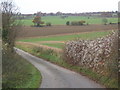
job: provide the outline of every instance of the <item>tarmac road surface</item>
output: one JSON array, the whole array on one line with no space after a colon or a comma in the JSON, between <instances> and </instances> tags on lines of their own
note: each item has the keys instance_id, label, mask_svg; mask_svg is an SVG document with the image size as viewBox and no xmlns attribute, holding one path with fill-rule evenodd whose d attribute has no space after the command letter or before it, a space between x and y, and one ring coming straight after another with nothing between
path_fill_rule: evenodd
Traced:
<instances>
[{"instance_id":1,"label":"tarmac road surface","mask_svg":"<svg viewBox=\"0 0 120 90\"><path fill-rule=\"evenodd\" d=\"M77 73L64 68L53 64L42 59L34 56L30 54L19 49L15 48L16 52L24 58L30 62L41 72L42 76L42 82L40 86L40 88L104 88L104 87L91 80L85 76L83 76Z\"/></svg>"}]
</instances>

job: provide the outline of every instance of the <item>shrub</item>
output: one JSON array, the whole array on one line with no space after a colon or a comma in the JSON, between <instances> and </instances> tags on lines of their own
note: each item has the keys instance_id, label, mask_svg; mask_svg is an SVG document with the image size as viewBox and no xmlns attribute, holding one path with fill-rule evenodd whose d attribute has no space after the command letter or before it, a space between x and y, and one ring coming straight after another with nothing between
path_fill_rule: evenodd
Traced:
<instances>
[{"instance_id":1,"label":"shrub","mask_svg":"<svg viewBox=\"0 0 120 90\"><path fill-rule=\"evenodd\" d=\"M107 25L108 19L107 18L103 18L102 21L104 25Z\"/></svg>"},{"instance_id":2,"label":"shrub","mask_svg":"<svg viewBox=\"0 0 120 90\"><path fill-rule=\"evenodd\" d=\"M116 35L115 38L113 42L113 46L111 48L111 53L109 58L109 62L108 60L107 64L109 75L115 78L118 78L117 74L118 75L116 72L118 72L118 39Z\"/></svg>"},{"instance_id":3,"label":"shrub","mask_svg":"<svg viewBox=\"0 0 120 90\"><path fill-rule=\"evenodd\" d=\"M82 20L83 21L73 21L72 20L71 25L82 25L86 22Z\"/></svg>"},{"instance_id":4,"label":"shrub","mask_svg":"<svg viewBox=\"0 0 120 90\"><path fill-rule=\"evenodd\" d=\"M56 53L51 49L44 49L41 47L35 47L32 49L33 53L39 54L37 55L43 54L48 55L52 55Z\"/></svg>"},{"instance_id":5,"label":"shrub","mask_svg":"<svg viewBox=\"0 0 120 90\"><path fill-rule=\"evenodd\" d=\"M47 21L46 26L51 26L51 24L52 23L48 22Z\"/></svg>"},{"instance_id":6,"label":"shrub","mask_svg":"<svg viewBox=\"0 0 120 90\"><path fill-rule=\"evenodd\" d=\"M70 25L70 22L68 21L67 20L66 25Z\"/></svg>"},{"instance_id":7,"label":"shrub","mask_svg":"<svg viewBox=\"0 0 120 90\"><path fill-rule=\"evenodd\" d=\"M55 52L51 49L47 49L46 51L45 49L43 53L47 55L53 55L54 53Z\"/></svg>"},{"instance_id":8,"label":"shrub","mask_svg":"<svg viewBox=\"0 0 120 90\"><path fill-rule=\"evenodd\" d=\"M70 25L80 25L78 21L74 21L70 23L72 24Z\"/></svg>"},{"instance_id":9,"label":"shrub","mask_svg":"<svg viewBox=\"0 0 120 90\"><path fill-rule=\"evenodd\" d=\"M33 50L33 52L38 53L42 52L43 50L43 48L39 47L34 47Z\"/></svg>"},{"instance_id":10,"label":"shrub","mask_svg":"<svg viewBox=\"0 0 120 90\"><path fill-rule=\"evenodd\" d=\"M78 24L82 25L86 22L82 20L78 22L80 23Z\"/></svg>"}]
</instances>

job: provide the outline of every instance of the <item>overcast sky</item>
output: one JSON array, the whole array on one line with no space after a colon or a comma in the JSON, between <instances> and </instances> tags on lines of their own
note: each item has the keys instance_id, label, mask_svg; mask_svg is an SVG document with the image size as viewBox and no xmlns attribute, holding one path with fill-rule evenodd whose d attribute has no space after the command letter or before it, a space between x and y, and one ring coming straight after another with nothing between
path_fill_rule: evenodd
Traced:
<instances>
[{"instance_id":1,"label":"overcast sky","mask_svg":"<svg viewBox=\"0 0 120 90\"><path fill-rule=\"evenodd\" d=\"M50 13L51 12L57 13L56 12L60 11L64 13L68 12L72 13L89 12L105 11L117 11L118 9L118 4L119 0L13 0L15 3L19 8L21 13L28 14L30 14L38 12L38 11Z\"/></svg>"}]
</instances>

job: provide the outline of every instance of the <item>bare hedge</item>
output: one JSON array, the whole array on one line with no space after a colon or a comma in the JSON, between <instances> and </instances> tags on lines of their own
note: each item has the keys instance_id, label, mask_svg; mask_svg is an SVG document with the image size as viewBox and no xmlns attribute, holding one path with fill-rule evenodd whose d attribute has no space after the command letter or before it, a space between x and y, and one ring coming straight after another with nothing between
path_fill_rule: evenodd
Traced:
<instances>
[{"instance_id":1,"label":"bare hedge","mask_svg":"<svg viewBox=\"0 0 120 90\"><path fill-rule=\"evenodd\" d=\"M66 43L65 49L64 51L67 62L68 62L74 65L78 65L84 67L89 68L98 73L104 74L108 74L108 70L114 71L117 70L116 61L117 63L117 33L115 32L113 32L108 35L104 37L95 39L96 40L82 40L70 41ZM110 70L113 69L115 70ZM110 64L111 63L113 64Z\"/></svg>"}]
</instances>

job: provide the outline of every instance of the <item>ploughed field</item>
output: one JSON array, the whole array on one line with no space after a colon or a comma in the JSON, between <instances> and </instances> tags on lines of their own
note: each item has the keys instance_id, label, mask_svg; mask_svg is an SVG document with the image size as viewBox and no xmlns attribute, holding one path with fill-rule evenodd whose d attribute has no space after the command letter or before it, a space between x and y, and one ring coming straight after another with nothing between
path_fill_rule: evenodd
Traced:
<instances>
[{"instance_id":1,"label":"ploughed field","mask_svg":"<svg viewBox=\"0 0 120 90\"><path fill-rule=\"evenodd\" d=\"M34 27L26 26L22 27L23 29L19 32L18 37L19 44L25 45L27 44L35 46L39 46L45 48L51 48L57 50L55 49L59 50L63 48L66 41L77 39L79 38L80 39L93 39L104 36L108 35L111 31L112 30L117 30L118 27L116 23L115 25L93 25L77 26L70 26L60 25L56 25L49 27Z\"/></svg>"},{"instance_id":2,"label":"ploughed field","mask_svg":"<svg viewBox=\"0 0 120 90\"><path fill-rule=\"evenodd\" d=\"M54 25L50 27L45 26L47 27L34 27L26 26L22 27L22 31L21 29L18 35L18 38L22 38L33 37L38 37L51 35L66 34L80 33L85 32L101 31L116 30L118 28L117 24L113 25L92 25L78 26L73 26L59 25Z\"/></svg>"}]
</instances>

